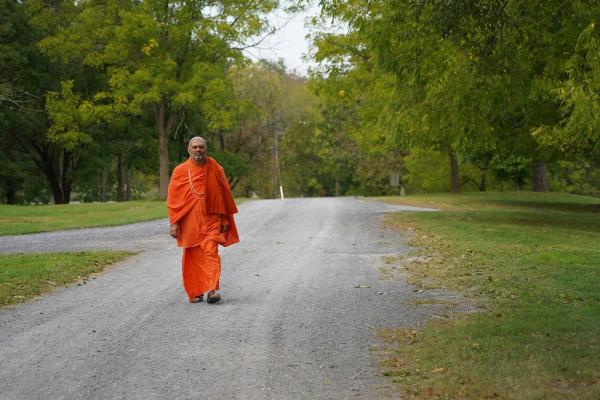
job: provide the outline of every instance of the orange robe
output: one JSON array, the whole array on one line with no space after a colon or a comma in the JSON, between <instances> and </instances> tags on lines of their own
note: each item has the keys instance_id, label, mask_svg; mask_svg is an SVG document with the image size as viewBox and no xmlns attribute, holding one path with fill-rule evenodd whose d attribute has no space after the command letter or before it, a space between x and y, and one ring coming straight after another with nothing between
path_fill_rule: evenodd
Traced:
<instances>
[{"instance_id":1,"label":"orange robe","mask_svg":"<svg viewBox=\"0 0 600 400\"><path fill-rule=\"evenodd\" d=\"M167 201L170 223L178 223L180 228L177 240L178 246L183 248L182 266L183 284L190 300L208 291L219 289L219 281L221 269L220 257L218 253L218 244L225 246L240 242L233 215L238 212L222 167L213 159L207 156L207 161L204 165L200 166L190 159L176 167L170 181ZM220 233L221 221L228 220L230 224L229 230L225 233Z\"/></svg>"}]
</instances>

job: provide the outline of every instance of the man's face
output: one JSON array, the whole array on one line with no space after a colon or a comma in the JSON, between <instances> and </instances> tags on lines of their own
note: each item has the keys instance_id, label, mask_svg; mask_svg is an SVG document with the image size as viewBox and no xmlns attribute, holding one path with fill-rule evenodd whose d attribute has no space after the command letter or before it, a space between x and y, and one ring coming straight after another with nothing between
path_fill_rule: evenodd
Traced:
<instances>
[{"instance_id":1,"label":"man's face","mask_svg":"<svg viewBox=\"0 0 600 400\"><path fill-rule=\"evenodd\" d=\"M200 164L204 164L206 160L207 148L206 143L201 140L192 140L188 148L188 152L190 156L196 163Z\"/></svg>"}]
</instances>

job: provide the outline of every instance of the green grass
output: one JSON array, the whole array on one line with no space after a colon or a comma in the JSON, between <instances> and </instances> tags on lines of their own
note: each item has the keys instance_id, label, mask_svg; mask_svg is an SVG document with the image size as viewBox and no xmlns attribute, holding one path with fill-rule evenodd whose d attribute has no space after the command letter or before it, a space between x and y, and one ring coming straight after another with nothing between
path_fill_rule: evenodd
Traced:
<instances>
[{"instance_id":1,"label":"green grass","mask_svg":"<svg viewBox=\"0 0 600 400\"><path fill-rule=\"evenodd\" d=\"M54 289L80 280L80 284L85 284L89 275L100 271L106 266L122 260L134 254L130 252L114 251L101 251L97 252L59 253L33 254L16 254L0 255L0 307L21 302L50 291Z\"/></svg>"},{"instance_id":2,"label":"green grass","mask_svg":"<svg viewBox=\"0 0 600 400\"><path fill-rule=\"evenodd\" d=\"M61 205L30 205L26 206L12 205L0 205L0 235L12 235L78 228L120 225L137 222L163 218L167 217L165 201L129 201L131 202L107 203L92 203Z\"/></svg>"},{"instance_id":3,"label":"green grass","mask_svg":"<svg viewBox=\"0 0 600 400\"><path fill-rule=\"evenodd\" d=\"M388 202L436 207L445 210L441 212L407 213L395 214L387 221L401 230L413 232L413 244L419 248L416 261L395 260L407 272L410 282L424 288L440 287L465 293L480 307L480 312L460 316L454 319L429 323L421 330L403 329L389 330L382 333L396 351L386 362L386 374L399 383L405 397L421 399L600 399L600 199L562 194L518 193L476 194L415 196L381 199Z\"/></svg>"},{"instance_id":4,"label":"green grass","mask_svg":"<svg viewBox=\"0 0 600 400\"><path fill-rule=\"evenodd\" d=\"M109 226L113 226L158 219L167 218L167 209L164 201L128 201L130 202L106 203L91 203L60 205L0 205L0 236L43 232L68 229ZM247 199L239 198L235 200L238 205Z\"/></svg>"}]
</instances>

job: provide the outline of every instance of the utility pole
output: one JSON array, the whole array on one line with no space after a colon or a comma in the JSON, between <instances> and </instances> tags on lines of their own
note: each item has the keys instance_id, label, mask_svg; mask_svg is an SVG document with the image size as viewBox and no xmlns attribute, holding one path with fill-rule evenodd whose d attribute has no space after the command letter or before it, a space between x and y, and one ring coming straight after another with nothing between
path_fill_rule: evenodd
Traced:
<instances>
[{"instance_id":1,"label":"utility pole","mask_svg":"<svg viewBox=\"0 0 600 400\"><path fill-rule=\"evenodd\" d=\"M273 149L273 164L272 185L272 189L273 197L275 198L279 197L280 193L282 192L280 174L280 166L278 150L278 141L279 137L283 135L283 130L281 127L277 127L274 131L273 142L274 140Z\"/></svg>"}]
</instances>

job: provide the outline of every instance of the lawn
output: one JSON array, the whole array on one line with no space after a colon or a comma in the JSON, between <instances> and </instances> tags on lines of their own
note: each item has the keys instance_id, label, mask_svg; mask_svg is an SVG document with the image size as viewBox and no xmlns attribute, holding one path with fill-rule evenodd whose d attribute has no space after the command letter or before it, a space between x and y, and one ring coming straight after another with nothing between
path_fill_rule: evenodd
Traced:
<instances>
[{"instance_id":1,"label":"lawn","mask_svg":"<svg viewBox=\"0 0 600 400\"><path fill-rule=\"evenodd\" d=\"M130 252L114 251L99 251L97 252L58 253L34 254L7 254L0 255L0 306L13 304L28 300L35 296L48 292L58 287L78 281L82 284L85 284L90 274L99 272L108 265L124 259L134 254Z\"/></svg>"},{"instance_id":2,"label":"lawn","mask_svg":"<svg viewBox=\"0 0 600 400\"><path fill-rule=\"evenodd\" d=\"M429 399L600 399L600 199L560 194L519 193L477 193L473 194L412 196L379 199L391 203L438 207L442 212L407 212L391 215L387 222L404 232L410 231L417 261L396 260L398 267L405 269L409 281L422 288L443 288L464 293L479 307L479 312L431 322L422 329L395 329L381 332L395 352L385 363L385 374L393 377L406 398Z\"/></svg>"},{"instance_id":3,"label":"lawn","mask_svg":"<svg viewBox=\"0 0 600 400\"><path fill-rule=\"evenodd\" d=\"M124 202L70 204L66 205L0 205L0 235L13 235L70 229L121 225L163 218L167 218L167 209L164 201L130 201ZM238 205L247 199L239 198L235 200Z\"/></svg>"},{"instance_id":4,"label":"lawn","mask_svg":"<svg viewBox=\"0 0 600 400\"><path fill-rule=\"evenodd\" d=\"M163 218L167 217L165 202L161 201L128 201L130 202L106 203L90 203L59 205L0 205L0 235L10 235L89 227L112 226Z\"/></svg>"}]
</instances>

